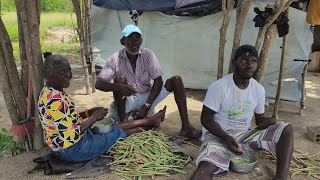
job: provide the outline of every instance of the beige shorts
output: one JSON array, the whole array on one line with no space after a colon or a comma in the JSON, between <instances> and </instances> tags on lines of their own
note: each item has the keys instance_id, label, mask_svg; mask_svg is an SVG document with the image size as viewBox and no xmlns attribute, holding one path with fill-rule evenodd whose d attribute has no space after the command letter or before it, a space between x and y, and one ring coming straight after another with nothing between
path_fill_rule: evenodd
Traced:
<instances>
[{"instance_id":1,"label":"beige shorts","mask_svg":"<svg viewBox=\"0 0 320 180\"><path fill-rule=\"evenodd\" d=\"M150 91L145 92L137 93L128 97L127 96L125 111L126 115L129 116L131 112L138 110L141 106L145 104L150 94ZM159 94L152 104L149 111L147 115L147 117L154 115L154 109L158 103L159 103L167 97L167 96L171 93L164 88L166 87L163 87L160 92ZM108 117L116 121L114 122L119 122L120 120L115 102L113 101L110 106L109 109Z\"/></svg>"}]
</instances>

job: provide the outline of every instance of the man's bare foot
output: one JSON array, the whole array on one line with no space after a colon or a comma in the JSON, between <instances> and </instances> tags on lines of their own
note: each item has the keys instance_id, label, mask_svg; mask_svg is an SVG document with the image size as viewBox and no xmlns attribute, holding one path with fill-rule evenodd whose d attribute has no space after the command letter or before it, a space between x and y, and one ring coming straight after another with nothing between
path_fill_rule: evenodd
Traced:
<instances>
[{"instance_id":1,"label":"man's bare foot","mask_svg":"<svg viewBox=\"0 0 320 180\"><path fill-rule=\"evenodd\" d=\"M155 127L159 127L161 122L162 122L165 116L167 106L163 106L165 107L153 116L148 118L151 122L152 121L153 126Z\"/></svg>"},{"instance_id":2,"label":"man's bare foot","mask_svg":"<svg viewBox=\"0 0 320 180\"><path fill-rule=\"evenodd\" d=\"M182 128L180 131L179 135L187 138L200 138L202 134L202 131L201 130L197 130L197 129L190 125L190 126Z\"/></svg>"}]
</instances>

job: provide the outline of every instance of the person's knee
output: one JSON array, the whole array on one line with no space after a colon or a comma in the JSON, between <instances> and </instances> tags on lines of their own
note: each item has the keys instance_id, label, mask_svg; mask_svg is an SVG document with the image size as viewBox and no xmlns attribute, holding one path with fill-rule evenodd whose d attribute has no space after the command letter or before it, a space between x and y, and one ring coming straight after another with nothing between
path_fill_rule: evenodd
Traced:
<instances>
[{"instance_id":1,"label":"person's knee","mask_svg":"<svg viewBox=\"0 0 320 180\"><path fill-rule=\"evenodd\" d=\"M117 83L126 84L127 82L127 80L125 76L121 75L116 75L113 80L115 82L113 83Z\"/></svg>"},{"instance_id":2,"label":"person's knee","mask_svg":"<svg viewBox=\"0 0 320 180\"><path fill-rule=\"evenodd\" d=\"M283 130L282 134L289 135L293 135L293 126L290 124L286 126Z\"/></svg>"},{"instance_id":3,"label":"person's knee","mask_svg":"<svg viewBox=\"0 0 320 180\"><path fill-rule=\"evenodd\" d=\"M202 174L213 175L213 174L217 169L217 167L213 164L209 162L205 161L203 161L199 163L198 167L198 171L202 173Z\"/></svg>"},{"instance_id":4,"label":"person's knee","mask_svg":"<svg viewBox=\"0 0 320 180\"><path fill-rule=\"evenodd\" d=\"M181 76L177 75L176 75L171 78L175 83L177 83L182 82L182 80Z\"/></svg>"}]
</instances>

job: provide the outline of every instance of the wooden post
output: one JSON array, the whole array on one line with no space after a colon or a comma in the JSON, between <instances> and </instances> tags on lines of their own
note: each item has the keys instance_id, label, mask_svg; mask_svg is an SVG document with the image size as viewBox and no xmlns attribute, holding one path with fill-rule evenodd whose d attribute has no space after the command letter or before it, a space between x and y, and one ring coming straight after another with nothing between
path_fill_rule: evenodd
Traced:
<instances>
[{"instance_id":1,"label":"wooden post","mask_svg":"<svg viewBox=\"0 0 320 180\"><path fill-rule=\"evenodd\" d=\"M219 51L218 64L217 79L220 79L223 75L224 56L224 52L226 40L226 35L228 27L230 20L232 14L234 1L232 0L223 0L222 3L223 21L223 22L220 29L220 36Z\"/></svg>"},{"instance_id":2,"label":"wooden post","mask_svg":"<svg viewBox=\"0 0 320 180\"><path fill-rule=\"evenodd\" d=\"M305 107L304 100L305 102L305 84L306 76L307 72L308 64L306 64L303 70L302 77L302 82L301 93L300 106L299 111L299 115L302 116L303 111Z\"/></svg>"},{"instance_id":3,"label":"wooden post","mask_svg":"<svg viewBox=\"0 0 320 180\"><path fill-rule=\"evenodd\" d=\"M78 27L77 26L77 31L79 38L80 43L81 57L83 67L84 71L85 79L86 90L86 94L91 94L90 87L90 82L88 70L88 67L86 63L85 54L84 40L83 23L81 17L81 11L80 4L79 0L72 0L72 1L76 15L77 19L77 23Z\"/></svg>"},{"instance_id":4,"label":"wooden post","mask_svg":"<svg viewBox=\"0 0 320 180\"><path fill-rule=\"evenodd\" d=\"M93 2L94 1L90 0L89 10L88 15L89 13L88 20L88 43L90 48L89 52L90 54L91 64L92 80L92 93L96 92L95 84L96 80L96 75L95 62L93 54L93 50L92 37L91 24L92 14Z\"/></svg>"},{"instance_id":5,"label":"wooden post","mask_svg":"<svg viewBox=\"0 0 320 180\"><path fill-rule=\"evenodd\" d=\"M236 49L240 46L241 36L245 19L252 3L254 1L252 0L239 0L238 3L236 20L236 25L234 35L234 37L232 51L230 59L229 68L228 72L231 73L234 71L234 65L232 62Z\"/></svg>"},{"instance_id":6,"label":"wooden post","mask_svg":"<svg viewBox=\"0 0 320 180\"><path fill-rule=\"evenodd\" d=\"M286 48L286 36L283 37L282 46L281 57L280 64L280 68L278 80L278 83L276 95L274 106L273 114L272 117L277 119L278 117L278 112L280 100L281 94L281 89L283 74L284 60ZM286 15L287 17L289 9L287 9L285 13Z\"/></svg>"},{"instance_id":7,"label":"wooden post","mask_svg":"<svg viewBox=\"0 0 320 180\"><path fill-rule=\"evenodd\" d=\"M272 46L273 43L277 34L277 26L276 24L272 24L267 30L264 40L263 46L260 53L259 58L259 62L258 60L259 65L257 70L255 74L255 78L259 83L263 78L264 72L266 68L268 63L268 59L271 52Z\"/></svg>"}]
</instances>

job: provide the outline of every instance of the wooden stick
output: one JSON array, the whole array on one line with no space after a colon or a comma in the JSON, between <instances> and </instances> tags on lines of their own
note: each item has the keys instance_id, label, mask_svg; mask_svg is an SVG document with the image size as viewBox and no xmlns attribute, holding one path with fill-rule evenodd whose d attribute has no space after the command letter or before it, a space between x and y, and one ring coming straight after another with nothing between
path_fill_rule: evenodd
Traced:
<instances>
[{"instance_id":1,"label":"wooden stick","mask_svg":"<svg viewBox=\"0 0 320 180\"><path fill-rule=\"evenodd\" d=\"M282 45L281 57L280 64L280 68L278 80L278 84L277 89L275 102L274 107L273 113L272 117L277 119L278 117L278 110L280 101L281 91L282 80L283 76L284 60L286 48L286 37L288 36L284 36L283 38ZM289 12L288 8L285 13L286 15L287 17L288 15L288 10Z\"/></svg>"},{"instance_id":2,"label":"wooden stick","mask_svg":"<svg viewBox=\"0 0 320 180\"><path fill-rule=\"evenodd\" d=\"M223 22L220 29L220 36L219 49L218 66L217 75L217 79L220 79L223 75L224 56L224 52L226 40L226 35L228 27L230 20L232 14L234 1L232 0L223 0L222 3L223 21Z\"/></svg>"}]
</instances>

